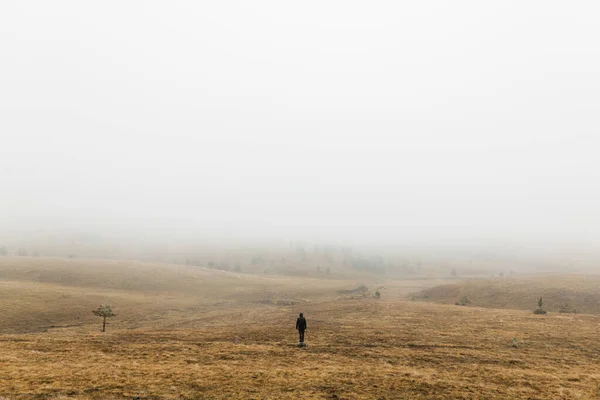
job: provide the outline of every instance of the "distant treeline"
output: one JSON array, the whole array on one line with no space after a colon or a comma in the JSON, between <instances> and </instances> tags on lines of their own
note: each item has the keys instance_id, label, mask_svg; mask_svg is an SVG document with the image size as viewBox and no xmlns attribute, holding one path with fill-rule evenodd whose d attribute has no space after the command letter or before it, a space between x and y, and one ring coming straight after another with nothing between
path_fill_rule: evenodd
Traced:
<instances>
[{"instance_id":1,"label":"distant treeline","mask_svg":"<svg viewBox=\"0 0 600 400\"><path fill-rule=\"evenodd\" d=\"M19 256L25 257L29 256L38 257L40 256L39 252L35 251L30 252L28 249L24 248L20 248L15 251L14 250L14 255ZM11 254L6 246L0 246L0 256L8 256Z\"/></svg>"},{"instance_id":2,"label":"distant treeline","mask_svg":"<svg viewBox=\"0 0 600 400\"><path fill-rule=\"evenodd\" d=\"M209 261L205 263L201 261L188 259L186 262L187 265L191 265L201 267L226 271L242 272L240 263L236 263L232 265L228 261L219 262Z\"/></svg>"},{"instance_id":3,"label":"distant treeline","mask_svg":"<svg viewBox=\"0 0 600 400\"><path fill-rule=\"evenodd\" d=\"M363 256L355 257L351 256L347 256L345 263L353 268L358 270L362 270L370 272L379 274L383 274L386 272L385 261L383 257L379 256L361 257Z\"/></svg>"}]
</instances>

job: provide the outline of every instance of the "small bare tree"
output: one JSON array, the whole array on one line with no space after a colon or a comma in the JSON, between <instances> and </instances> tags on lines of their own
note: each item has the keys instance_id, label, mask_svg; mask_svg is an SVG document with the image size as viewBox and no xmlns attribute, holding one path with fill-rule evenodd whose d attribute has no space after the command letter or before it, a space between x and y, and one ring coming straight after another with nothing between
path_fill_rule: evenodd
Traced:
<instances>
[{"instance_id":1,"label":"small bare tree","mask_svg":"<svg viewBox=\"0 0 600 400\"><path fill-rule=\"evenodd\" d=\"M103 323L102 332L105 332L106 323L106 319L112 317L116 316L116 314L114 314L110 305L100 305L98 309L92 311L94 315L98 316L103 317Z\"/></svg>"},{"instance_id":2,"label":"small bare tree","mask_svg":"<svg viewBox=\"0 0 600 400\"><path fill-rule=\"evenodd\" d=\"M534 310L534 314L544 314L548 313L543 308L543 300L540 296L537 302L537 309Z\"/></svg>"}]
</instances>

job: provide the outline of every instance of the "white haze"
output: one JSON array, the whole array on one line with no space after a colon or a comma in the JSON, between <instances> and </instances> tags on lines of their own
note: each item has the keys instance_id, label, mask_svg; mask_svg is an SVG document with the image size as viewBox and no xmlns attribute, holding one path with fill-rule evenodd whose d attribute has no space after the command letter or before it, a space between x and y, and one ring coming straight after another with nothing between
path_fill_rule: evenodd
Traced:
<instances>
[{"instance_id":1,"label":"white haze","mask_svg":"<svg viewBox=\"0 0 600 400\"><path fill-rule=\"evenodd\" d=\"M600 89L600 6L594 1L428 1L422 2L366 1L19 1L4 0L0 5L0 229L83 230L95 232L137 232L179 237L291 238L389 244L415 242L470 244L484 242L594 244L600 239L599 131Z\"/></svg>"}]
</instances>

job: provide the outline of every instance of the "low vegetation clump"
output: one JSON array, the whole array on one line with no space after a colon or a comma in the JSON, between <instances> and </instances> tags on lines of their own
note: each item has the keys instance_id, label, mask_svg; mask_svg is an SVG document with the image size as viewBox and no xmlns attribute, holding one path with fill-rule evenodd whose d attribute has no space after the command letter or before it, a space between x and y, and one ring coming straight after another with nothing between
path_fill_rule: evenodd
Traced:
<instances>
[{"instance_id":1,"label":"low vegetation clump","mask_svg":"<svg viewBox=\"0 0 600 400\"><path fill-rule=\"evenodd\" d=\"M462 306L466 306L470 304L472 304L471 303L470 299L466 296L462 296L455 304L456 305Z\"/></svg>"},{"instance_id":2,"label":"low vegetation clump","mask_svg":"<svg viewBox=\"0 0 600 400\"><path fill-rule=\"evenodd\" d=\"M561 313L576 313L579 312L568 303L561 303L558 311Z\"/></svg>"}]
</instances>

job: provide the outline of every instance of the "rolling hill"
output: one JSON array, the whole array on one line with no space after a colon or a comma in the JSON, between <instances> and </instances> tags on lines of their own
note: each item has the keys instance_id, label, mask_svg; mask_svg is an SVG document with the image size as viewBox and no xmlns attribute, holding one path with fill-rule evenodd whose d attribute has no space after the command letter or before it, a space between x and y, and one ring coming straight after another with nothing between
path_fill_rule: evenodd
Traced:
<instances>
[{"instance_id":1,"label":"rolling hill","mask_svg":"<svg viewBox=\"0 0 600 400\"><path fill-rule=\"evenodd\" d=\"M120 328L131 328L152 324L159 324L166 319L186 318L189 314L195 314L213 307L233 307L248 304L285 304L315 301L324 297L335 296L338 289L356 285L356 280L339 280L242 274L199 267L129 261L78 259L15 257L0 257L0 307L4 310L0 333L15 333L34 332L66 326L83 326L92 324L97 320L90 311L100 304L111 304L119 316L111 324Z\"/></svg>"},{"instance_id":2,"label":"rolling hill","mask_svg":"<svg viewBox=\"0 0 600 400\"><path fill-rule=\"evenodd\" d=\"M0 399L108 400L125 399L373 399L595 399L600 397L600 367L597 361L599 316L584 314L562 314L534 315L529 311L467 307L406 300L408 292L418 290L429 296L445 294L451 302L458 293L453 285L438 286L439 280L381 280L378 276L367 282L371 293L363 297L354 291L360 281L350 275L324 279L242 274L188 266L127 261L9 258L0 258L0 306L3 310L0 338ZM506 285L525 305L529 300L528 290L561 284L576 292L594 293L594 279L566 276L547 278L527 277ZM90 311L101 303L111 303L116 313L105 333L100 333L101 322ZM308 321L307 346L299 349L294 324L298 312L304 312ZM483 299L497 288L497 281L460 283ZM374 289L382 291L381 300L371 296Z\"/></svg>"},{"instance_id":3,"label":"rolling hill","mask_svg":"<svg viewBox=\"0 0 600 400\"><path fill-rule=\"evenodd\" d=\"M411 299L447 304L453 304L463 297L467 297L471 305L480 307L531 310L536 308L536 302L539 297L543 298L544 308L550 312L556 312L568 308L583 313L600 314L600 275L591 275L573 274L571 275L532 275L520 277L499 277L491 279L462 281L460 282L432 287L412 294Z\"/></svg>"}]
</instances>

